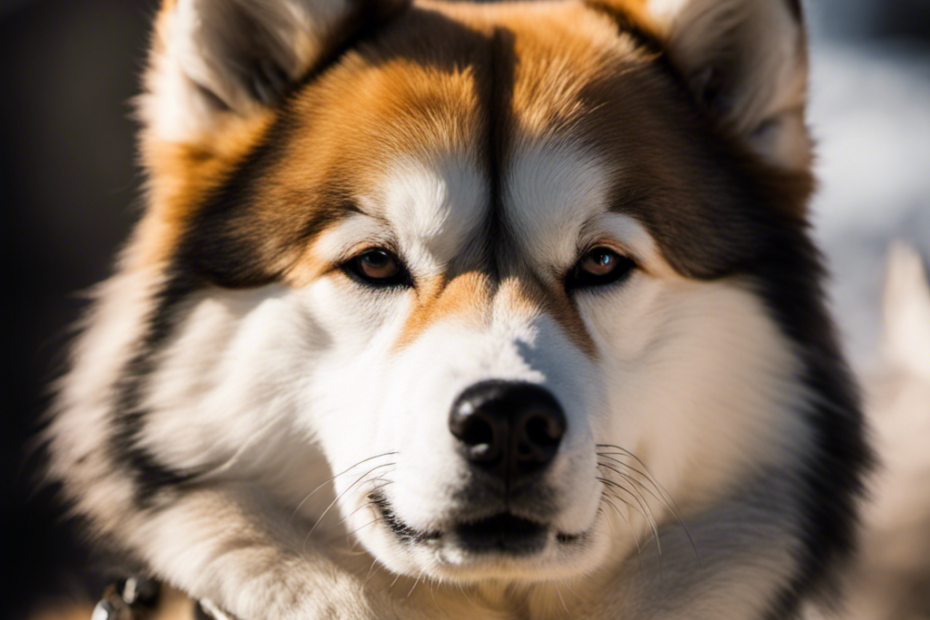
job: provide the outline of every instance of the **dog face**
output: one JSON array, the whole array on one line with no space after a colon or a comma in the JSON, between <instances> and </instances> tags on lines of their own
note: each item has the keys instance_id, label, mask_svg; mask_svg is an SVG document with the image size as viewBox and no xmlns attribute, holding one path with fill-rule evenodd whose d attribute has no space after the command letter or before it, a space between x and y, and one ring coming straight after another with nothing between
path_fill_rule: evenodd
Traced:
<instances>
[{"instance_id":1,"label":"dog face","mask_svg":"<svg viewBox=\"0 0 930 620\"><path fill-rule=\"evenodd\" d=\"M615 542L624 548L670 516L666 504L604 514L612 483L637 492L613 501L643 501L629 449L684 507L717 498L754 467L781 463L806 432L786 410L796 405L798 360L739 266L762 238L751 213L768 207L732 197L746 186L725 156L706 146L692 103L667 96L679 86L656 62L653 46L592 7L573 5L411 9L320 77L294 93L242 165L211 195L194 219L182 260L224 287L268 279L249 292L202 291L178 325L178 338L155 371L146 405L152 453L171 454L177 437L203 425L202 436L168 465L194 470L231 457L214 453L215 433L248 432L218 444L236 449L267 424L269 455L300 463L299 453L321 448L332 472L345 524L386 564L397 571L468 580L490 577L545 579L574 575L598 566ZM291 481L300 495L310 493L320 480L304 471ZM608 530L623 528L625 517L634 536L612 541ZM181 401L191 414L159 413L173 411Z\"/></svg>"},{"instance_id":2,"label":"dog face","mask_svg":"<svg viewBox=\"0 0 930 620\"><path fill-rule=\"evenodd\" d=\"M125 332L145 335L113 348L122 374L112 451L136 473L135 484L157 502L161 488L193 481L247 481L307 515L313 531L352 532L377 559L396 572L458 582L498 579L528 582L579 576L619 561L662 525L708 508L766 469L798 470L798 456L818 440L815 425L799 412L814 408L804 337L821 319L816 261L804 231L803 206L810 189L808 144L803 125L803 42L792 3L779 2L440 4L380 8L361 31L351 10L284 1L261 8L217 1L168 3L160 18L144 114L143 154L151 175L151 207L123 263L141 287ZM729 36L740 58L718 57L723 36ZM766 47L772 23L779 29L775 50ZM785 292L807 300L799 312ZM243 77L230 67L260 67Z\"/></svg>"}]
</instances>

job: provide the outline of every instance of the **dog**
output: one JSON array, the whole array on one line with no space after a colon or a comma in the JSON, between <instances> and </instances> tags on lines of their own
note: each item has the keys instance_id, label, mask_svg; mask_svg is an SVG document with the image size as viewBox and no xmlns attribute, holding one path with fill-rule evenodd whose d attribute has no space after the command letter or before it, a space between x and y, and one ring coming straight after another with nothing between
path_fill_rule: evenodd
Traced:
<instances>
[{"instance_id":1,"label":"dog","mask_svg":"<svg viewBox=\"0 0 930 620\"><path fill-rule=\"evenodd\" d=\"M858 396L823 301L824 268L808 231L807 203L814 186L804 113L807 63L802 13L797 0L576 0L489 4L388 0L165 0L156 18L139 111L141 160L147 176L145 213L88 315L48 429L52 475L92 536L150 577L239 620L331 618L789 619L834 593L837 572L855 548L857 503L870 459Z\"/></svg>"}]
</instances>

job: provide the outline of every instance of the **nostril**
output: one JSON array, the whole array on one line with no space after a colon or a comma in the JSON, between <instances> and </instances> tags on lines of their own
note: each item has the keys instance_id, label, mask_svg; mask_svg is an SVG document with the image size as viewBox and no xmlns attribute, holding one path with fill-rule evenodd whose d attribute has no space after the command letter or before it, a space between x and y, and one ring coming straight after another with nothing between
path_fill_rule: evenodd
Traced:
<instances>
[{"instance_id":1,"label":"nostril","mask_svg":"<svg viewBox=\"0 0 930 620\"><path fill-rule=\"evenodd\" d=\"M493 420L480 412L471 412L466 415L454 416L450 428L453 434L465 446L469 459L475 462L482 462L486 463L494 460L498 456L500 440Z\"/></svg>"},{"instance_id":2,"label":"nostril","mask_svg":"<svg viewBox=\"0 0 930 620\"><path fill-rule=\"evenodd\" d=\"M478 413L466 419L463 424L462 433L458 437L461 441L470 446L477 446L481 444L491 444L494 440L494 432L492 424Z\"/></svg>"},{"instance_id":3,"label":"nostril","mask_svg":"<svg viewBox=\"0 0 930 620\"><path fill-rule=\"evenodd\" d=\"M564 433L564 428L554 416L539 414L534 414L528 418L525 424L525 431L527 439L535 445L546 448L553 448L558 446Z\"/></svg>"}]
</instances>

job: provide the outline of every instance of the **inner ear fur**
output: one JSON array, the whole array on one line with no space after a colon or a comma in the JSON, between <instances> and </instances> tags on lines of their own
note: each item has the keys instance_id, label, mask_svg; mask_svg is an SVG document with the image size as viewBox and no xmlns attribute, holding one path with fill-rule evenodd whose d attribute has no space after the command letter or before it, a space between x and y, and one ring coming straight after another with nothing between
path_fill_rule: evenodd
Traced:
<instances>
[{"instance_id":1,"label":"inner ear fur","mask_svg":"<svg viewBox=\"0 0 930 620\"><path fill-rule=\"evenodd\" d=\"M257 116L280 101L283 95L319 63L362 30L400 10L407 4L407 0L166 0L157 18L145 81L145 92L138 105L147 138L162 142L196 144L226 121L232 122Z\"/></svg>"},{"instance_id":2,"label":"inner ear fur","mask_svg":"<svg viewBox=\"0 0 930 620\"><path fill-rule=\"evenodd\" d=\"M804 120L808 67L806 37L799 0L595 0L596 4L621 12L655 36L666 51L668 58L684 79L697 103L718 121L722 127L768 162L787 169L806 170L811 163L810 144Z\"/></svg>"}]
</instances>

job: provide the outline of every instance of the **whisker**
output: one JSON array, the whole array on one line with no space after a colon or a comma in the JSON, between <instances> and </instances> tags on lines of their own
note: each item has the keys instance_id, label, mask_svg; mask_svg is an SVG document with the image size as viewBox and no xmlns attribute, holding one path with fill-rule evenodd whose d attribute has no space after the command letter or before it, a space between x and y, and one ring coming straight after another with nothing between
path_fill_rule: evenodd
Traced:
<instances>
[{"instance_id":1,"label":"whisker","mask_svg":"<svg viewBox=\"0 0 930 620\"><path fill-rule=\"evenodd\" d=\"M340 521L335 524L336 526L341 525L362 509L367 508L372 503L368 502L361 505L347 515L343 517ZM332 538L329 542L331 542L341 537L341 535Z\"/></svg>"},{"instance_id":2,"label":"whisker","mask_svg":"<svg viewBox=\"0 0 930 620\"><path fill-rule=\"evenodd\" d=\"M645 501L636 493L624 486L608 479L599 477L598 480L626 493L632 497L642 509L640 512L650 526L657 545L657 549L660 557L662 556L662 552L661 543L658 532L657 524L651 509Z\"/></svg>"},{"instance_id":3,"label":"whisker","mask_svg":"<svg viewBox=\"0 0 930 620\"><path fill-rule=\"evenodd\" d=\"M579 598L565 579L560 579L560 583L566 587L572 595L576 602L580 599Z\"/></svg>"},{"instance_id":4,"label":"whisker","mask_svg":"<svg viewBox=\"0 0 930 620\"><path fill-rule=\"evenodd\" d=\"M603 494L609 494L610 497L626 505L629 509L633 510L638 514L642 516L644 520L647 518L645 514L639 507L622 498L611 488L606 486L603 490ZM611 483L605 479L597 478L604 483L608 483L617 486L615 483Z\"/></svg>"},{"instance_id":5,"label":"whisker","mask_svg":"<svg viewBox=\"0 0 930 620\"><path fill-rule=\"evenodd\" d=\"M618 450L621 455L627 456L637 462L643 468L642 472L625 463L620 463L641 475L652 483L660 493L665 495L672 505L675 505L674 499L671 495L658 481L651 473L646 465L637 455L630 451L619 446L608 444L596 444L598 448L604 447ZM606 453L598 453L606 456L614 453L604 452Z\"/></svg>"},{"instance_id":6,"label":"whisker","mask_svg":"<svg viewBox=\"0 0 930 620\"><path fill-rule=\"evenodd\" d=\"M566 613L570 613L565 603L560 590L557 583L554 583L555 588L559 599L562 605L566 612Z\"/></svg>"},{"instance_id":7,"label":"whisker","mask_svg":"<svg viewBox=\"0 0 930 620\"><path fill-rule=\"evenodd\" d=\"M667 508L671 510L671 506L662 498L658 496L648 487L635 477L621 471L610 465L598 462L598 467L603 467L610 470L624 478L626 480L636 485Z\"/></svg>"},{"instance_id":8,"label":"whisker","mask_svg":"<svg viewBox=\"0 0 930 620\"><path fill-rule=\"evenodd\" d=\"M231 456L215 466L207 470L199 472L194 478L197 482L205 482L210 480L233 468L247 452L260 443L266 438L264 432L277 424L279 420L271 419L251 434L251 438L235 451Z\"/></svg>"},{"instance_id":9,"label":"whisker","mask_svg":"<svg viewBox=\"0 0 930 620\"><path fill-rule=\"evenodd\" d=\"M625 492L628 495L633 498L639 508L637 512L643 516L643 518L649 520L651 516L654 522L655 520L651 509L641 496L629 488L617 482L601 477L597 477L598 480L614 489Z\"/></svg>"},{"instance_id":10,"label":"whisker","mask_svg":"<svg viewBox=\"0 0 930 620\"><path fill-rule=\"evenodd\" d=\"M361 541L357 538L354 542L350 539L354 534L375 522L386 520L382 517L378 517L372 521L368 522L354 530L348 531L343 534L339 534L325 541L327 545L333 543L344 537L348 546L347 552L354 552ZM340 525L353 515L363 509L374 505L374 502L367 502L356 509L340 521ZM361 553L368 553L366 551Z\"/></svg>"},{"instance_id":11,"label":"whisker","mask_svg":"<svg viewBox=\"0 0 930 620\"><path fill-rule=\"evenodd\" d=\"M603 517L607 524L612 539L616 538L616 533L613 529L612 520L608 516L603 506L599 505L597 511L597 513ZM603 501L603 495L602 498Z\"/></svg>"},{"instance_id":12,"label":"whisker","mask_svg":"<svg viewBox=\"0 0 930 620\"><path fill-rule=\"evenodd\" d=\"M608 466L607 468L610 469L626 480L634 484L638 487L646 492L668 509L677 523L682 529L689 541L689 543L700 565L702 565L702 563L695 544L689 530L674 507L662 498L658 496L654 493L637 478Z\"/></svg>"},{"instance_id":13,"label":"whisker","mask_svg":"<svg viewBox=\"0 0 930 620\"><path fill-rule=\"evenodd\" d=\"M427 579L428 589L431 595L433 602L437 608L441 610L445 613L445 611L440 604L436 598L434 586L435 584L432 579Z\"/></svg>"},{"instance_id":14,"label":"whisker","mask_svg":"<svg viewBox=\"0 0 930 620\"><path fill-rule=\"evenodd\" d=\"M599 463L598 467L604 467L614 472L629 482L635 484L638 488L643 490L650 494L657 501L671 510L670 506L647 487L634 477L624 473L610 466ZM649 512L653 522L657 524L657 521L654 513L645 498L642 499L641 505L644 505ZM642 497L641 492L636 494Z\"/></svg>"},{"instance_id":15,"label":"whisker","mask_svg":"<svg viewBox=\"0 0 930 620\"><path fill-rule=\"evenodd\" d=\"M656 492L662 496L663 500L670 510L675 511L674 499L669 492L660 485L652 474L647 471L643 471L611 455L620 453L596 453L600 456L611 460L617 465L625 468L637 474L652 485Z\"/></svg>"},{"instance_id":16,"label":"whisker","mask_svg":"<svg viewBox=\"0 0 930 620\"><path fill-rule=\"evenodd\" d=\"M642 570L642 548L637 536L629 521L616 506L615 504L602 494L602 501L608 503L620 517L626 525L630 532L631 536L633 539L637 550L639 569ZM609 518L607 523L610 523Z\"/></svg>"},{"instance_id":17,"label":"whisker","mask_svg":"<svg viewBox=\"0 0 930 620\"><path fill-rule=\"evenodd\" d=\"M297 506L291 516L291 520L309 499L322 488L326 485L332 482L337 478L347 473L356 467L364 463L375 459L398 454L398 451L392 451L369 457L360 461L359 461L345 470L333 476L319 485L308 494Z\"/></svg>"},{"instance_id":18,"label":"whisker","mask_svg":"<svg viewBox=\"0 0 930 620\"><path fill-rule=\"evenodd\" d=\"M456 584L463 595L470 603L474 605L475 603L474 599L471 596L469 592L465 588L461 582Z\"/></svg>"},{"instance_id":19,"label":"whisker","mask_svg":"<svg viewBox=\"0 0 930 620\"><path fill-rule=\"evenodd\" d=\"M418 576L416 580L410 590L407 594L405 598L409 599L414 590L420 581L423 575L423 571L421 571Z\"/></svg>"},{"instance_id":20,"label":"whisker","mask_svg":"<svg viewBox=\"0 0 930 620\"><path fill-rule=\"evenodd\" d=\"M365 580L365 585L369 584L368 583L374 575L374 569L379 560L375 557L372 563ZM379 565L379 570L381 568Z\"/></svg>"},{"instance_id":21,"label":"whisker","mask_svg":"<svg viewBox=\"0 0 930 620\"><path fill-rule=\"evenodd\" d=\"M602 456L608 458L617 464L637 474L651 484L664 500L662 503L666 506L684 532L699 564L703 565L699 552L691 534L681 516L679 508L672 495L658 481L651 473L643 461L632 452L618 446L607 444L598 444L597 447L604 447L618 449L620 453L612 452L597 452L598 456ZM642 471L612 456L614 454L618 454L632 458L643 467ZM645 488L643 484L637 481L639 485Z\"/></svg>"},{"instance_id":22,"label":"whisker","mask_svg":"<svg viewBox=\"0 0 930 620\"><path fill-rule=\"evenodd\" d=\"M337 526L342 524L352 516L362 509L375 504L373 503L375 502L367 501L361 505L343 518L335 524ZM367 493L373 493L393 483L394 482L380 477L372 480L372 482L383 481L383 484L367 489Z\"/></svg>"},{"instance_id":23,"label":"whisker","mask_svg":"<svg viewBox=\"0 0 930 620\"><path fill-rule=\"evenodd\" d=\"M309 538L320 524L330 510L337 504L340 499L368 475L379 468L394 465L394 463L388 463L376 466L361 476L334 499L322 513L308 533L305 542Z\"/></svg>"}]
</instances>

